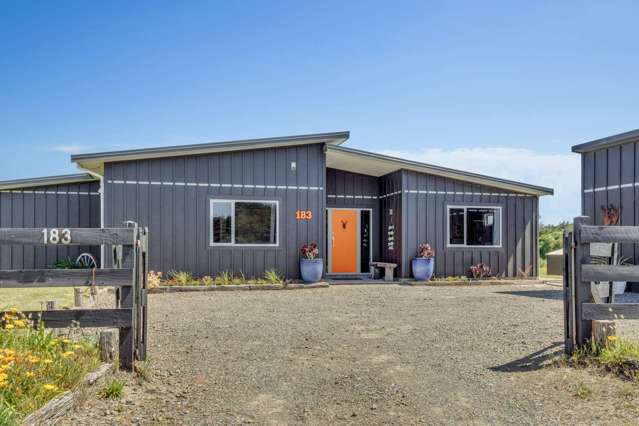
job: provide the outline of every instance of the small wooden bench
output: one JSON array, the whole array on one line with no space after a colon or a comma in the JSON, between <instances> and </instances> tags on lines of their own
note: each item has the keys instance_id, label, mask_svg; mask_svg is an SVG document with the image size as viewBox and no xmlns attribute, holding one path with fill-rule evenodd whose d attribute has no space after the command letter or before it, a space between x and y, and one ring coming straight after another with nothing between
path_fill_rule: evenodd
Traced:
<instances>
[{"instance_id":1,"label":"small wooden bench","mask_svg":"<svg viewBox=\"0 0 639 426\"><path fill-rule=\"evenodd\" d=\"M375 275L375 268L384 268L385 272L384 279L386 281L393 281L394 277L394 270L397 266L397 263L379 262L370 262L369 265L370 266L371 278L374 279Z\"/></svg>"}]
</instances>

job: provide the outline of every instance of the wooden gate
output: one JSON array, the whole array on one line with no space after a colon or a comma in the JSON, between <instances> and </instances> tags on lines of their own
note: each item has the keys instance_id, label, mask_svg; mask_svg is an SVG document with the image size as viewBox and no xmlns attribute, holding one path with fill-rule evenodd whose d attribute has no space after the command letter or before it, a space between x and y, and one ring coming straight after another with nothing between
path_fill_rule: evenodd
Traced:
<instances>
[{"instance_id":1,"label":"wooden gate","mask_svg":"<svg viewBox=\"0 0 639 426\"><path fill-rule=\"evenodd\" d=\"M619 244L632 244L639 243L639 226L592 226L590 217L575 217L573 232L565 232L564 237L564 297L565 351L570 355L575 348L584 344L592 337L592 320L639 319L639 303L614 303L614 288L613 281L639 281L639 266L626 266L615 264L593 264L590 256L609 256L614 259L615 246ZM601 298L597 283L608 283L608 296Z\"/></svg>"},{"instance_id":2,"label":"wooden gate","mask_svg":"<svg viewBox=\"0 0 639 426\"><path fill-rule=\"evenodd\" d=\"M23 312L34 321L35 326L41 323L48 328L60 328L76 325L83 327L119 327L119 360L121 368L133 371L135 360L146 360L147 324L147 273L148 265L147 250L148 232L146 228L140 228L134 223L128 223L125 228L0 228L0 244L61 246L70 245L105 245L114 247L114 267L99 269L48 269L26 270L0 270L0 288L69 287L81 287L102 286L117 287L116 296L116 309L79 309Z\"/></svg>"}]
</instances>

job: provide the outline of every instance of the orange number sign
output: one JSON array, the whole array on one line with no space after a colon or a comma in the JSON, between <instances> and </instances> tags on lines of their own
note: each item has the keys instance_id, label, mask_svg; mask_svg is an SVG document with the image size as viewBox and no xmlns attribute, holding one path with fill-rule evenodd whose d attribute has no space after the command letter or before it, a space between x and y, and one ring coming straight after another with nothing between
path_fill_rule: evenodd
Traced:
<instances>
[{"instance_id":1,"label":"orange number sign","mask_svg":"<svg viewBox=\"0 0 639 426\"><path fill-rule=\"evenodd\" d=\"M296 219L299 220L311 220L313 216L312 211L308 210L308 211L301 210L297 210L296 213Z\"/></svg>"}]
</instances>

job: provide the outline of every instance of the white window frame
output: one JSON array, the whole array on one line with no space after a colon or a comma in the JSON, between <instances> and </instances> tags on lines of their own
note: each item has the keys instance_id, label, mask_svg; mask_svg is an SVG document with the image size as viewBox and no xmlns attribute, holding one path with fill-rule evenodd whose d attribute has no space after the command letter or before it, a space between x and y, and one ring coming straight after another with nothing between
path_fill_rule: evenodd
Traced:
<instances>
[{"instance_id":1,"label":"white window frame","mask_svg":"<svg viewBox=\"0 0 639 426\"><path fill-rule=\"evenodd\" d=\"M447 226L446 235L446 241L447 247L454 248L485 249L492 248L502 248L503 244L503 222L502 207L498 205L447 205L447 217L446 222ZM477 208L494 209L499 211L499 245L467 245L467 208ZM464 224L464 244L450 244L450 209L463 209L464 213L463 226Z\"/></svg>"},{"instance_id":2,"label":"white window frame","mask_svg":"<svg viewBox=\"0 0 639 426\"><path fill-rule=\"evenodd\" d=\"M236 247L279 247L280 223L280 208L278 200L246 199L223 199L211 198L209 205L209 217L210 239L210 247L227 247L231 246ZM256 203L269 203L274 204L276 209L275 238L275 244L243 244L235 242L235 202ZM231 203L231 242L227 243L217 243L213 241L214 236L213 217L213 206L215 202L222 203Z\"/></svg>"}]
</instances>

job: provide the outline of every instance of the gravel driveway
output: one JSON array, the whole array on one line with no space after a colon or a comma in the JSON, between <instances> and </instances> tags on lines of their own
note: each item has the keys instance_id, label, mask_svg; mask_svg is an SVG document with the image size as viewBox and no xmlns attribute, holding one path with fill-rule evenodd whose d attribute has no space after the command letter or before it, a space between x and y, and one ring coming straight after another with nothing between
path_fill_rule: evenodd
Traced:
<instances>
[{"instance_id":1,"label":"gravel driveway","mask_svg":"<svg viewBox=\"0 0 639 426\"><path fill-rule=\"evenodd\" d=\"M117 403L89 397L81 410L66 417L62 424L215 424L222 423L295 424L304 423L415 424L468 424L631 423L639 416L637 388L612 377L598 377L589 371L539 365L549 356L562 350L562 308L559 288L542 285L477 287L410 287L391 285L360 285L301 291L225 292L150 295L150 354L155 361L152 379L139 385L130 375L125 396ZM576 386L585 386L593 392L590 396L576 397Z\"/></svg>"}]
</instances>

